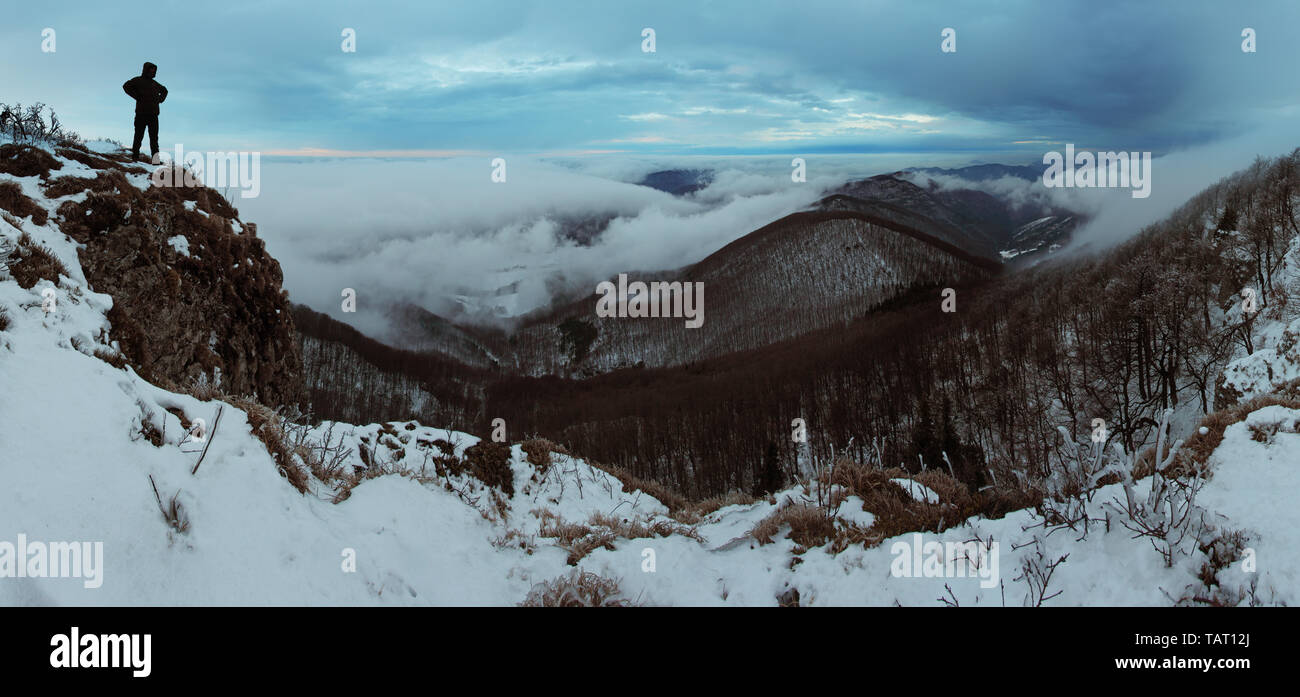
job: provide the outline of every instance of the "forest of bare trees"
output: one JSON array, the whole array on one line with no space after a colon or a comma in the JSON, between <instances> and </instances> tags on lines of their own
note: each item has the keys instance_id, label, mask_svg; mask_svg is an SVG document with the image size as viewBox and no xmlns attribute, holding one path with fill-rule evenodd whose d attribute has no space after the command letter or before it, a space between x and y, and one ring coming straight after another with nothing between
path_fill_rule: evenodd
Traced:
<instances>
[{"instance_id":1,"label":"forest of bare trees","mask_svg":"<svg viewBox=\"0 0 1300 697\"><path fill-rule=\"evenodd\" d=\"M315 418L362 424L378 421L415 419L424 423L444 425L455 428L471 428L480 418L480 384L488 378L487 373L468 367L436 354L395 349L365 336L351 327L301 305L294 305L293 312L303 355L304 395L307 409Z\"/></svg>"}]
</instances>

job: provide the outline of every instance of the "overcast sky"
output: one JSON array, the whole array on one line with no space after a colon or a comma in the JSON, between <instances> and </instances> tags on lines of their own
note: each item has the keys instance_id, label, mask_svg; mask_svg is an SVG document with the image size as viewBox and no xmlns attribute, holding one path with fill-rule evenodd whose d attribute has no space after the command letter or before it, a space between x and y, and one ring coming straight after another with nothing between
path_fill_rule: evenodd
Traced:
<instances>
[{"instance_id":1,"label":"overcast sky","mask_svg":"<svg viewBox=\"0 0 1300 697\"><path fill-rule=\"evenodd\" d=\"M163 111L163 138L203 148L271 153L522 154L546 155L610 151L660 155L926 152L1021 153L1034 160L1051 144L1161 152L1245 133L1258 125L1300 116L1300 2L1040 2L713 1L366 2L254 0L215 3L31 2L7 6L0 30L0 101L45 101L82 135L130 140L131 104L119 87L148 59L160 65L158 79L172 91ZM957 52L940 52L945 26L957 30ZM1257 30L1257 53L1241 52L1244 27ZM642 29L656 31L656 53L642 52ZM55 29L56 52L42 53L42 30ZM356 30L356 53L342 51L344 28Z\"/></svg>"}]
</instances>

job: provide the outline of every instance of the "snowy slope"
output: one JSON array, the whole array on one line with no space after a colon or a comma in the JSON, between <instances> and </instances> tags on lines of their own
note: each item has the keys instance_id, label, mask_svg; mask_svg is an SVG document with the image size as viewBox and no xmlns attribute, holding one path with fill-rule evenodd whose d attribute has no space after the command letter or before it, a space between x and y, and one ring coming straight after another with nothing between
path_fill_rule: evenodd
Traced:
<instances>
[{"instance_id":1,"label":"snowy slope","mask_svg":"<svg viewBox=\"0 0 1300 697\"><path fill-rule=\"evenodd\" d=\"M1300 378L1300 311L1282 302L1275 302L1271 307L1263 308L1256 320L1257 348L1253 353L1241 355L1227 365L1222 375L1224 385L1239 394L1242 400L1273 392ZM1300 288L1300 238L1296 238L1292 243L1279 268L1275 273L1275 284L1280 288ZM1242 308L1233 308L1239 314Z\"/></svg>"}]
</instances>

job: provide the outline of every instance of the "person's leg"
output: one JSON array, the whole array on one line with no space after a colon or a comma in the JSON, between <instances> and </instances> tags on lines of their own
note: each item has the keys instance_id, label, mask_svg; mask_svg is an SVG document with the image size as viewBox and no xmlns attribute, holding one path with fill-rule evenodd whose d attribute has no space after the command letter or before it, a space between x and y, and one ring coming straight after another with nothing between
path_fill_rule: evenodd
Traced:
<instances>
[{"instance_id":1,"label":"person's leg","mask_svg":"<svg viewBox=\"0 0 1300 697\"><path fill-rule=\"evenodd\" d=\"M152 115L148 122L148 129L150 141L151 153L151 160L156 156L159 150L158 131L158 115Z\"/></svg>"},{"instance_id":2,"label":"person's leg","mask_svg":"<svg viewBox=\"0 0 1300 697\"><path fill-rule=\"evenodd\" d=\"M133 161L138 160L146 123L146 117L141 114L136 114L134 122L134 133L132 145L132 157Z\"/></svg>"}]
</instances>

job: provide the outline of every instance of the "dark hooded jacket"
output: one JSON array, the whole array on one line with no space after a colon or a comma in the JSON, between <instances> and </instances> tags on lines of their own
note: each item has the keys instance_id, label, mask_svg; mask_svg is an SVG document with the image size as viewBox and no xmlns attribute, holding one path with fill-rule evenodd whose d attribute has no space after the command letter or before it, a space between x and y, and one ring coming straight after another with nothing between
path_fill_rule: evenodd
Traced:
<instances>
[{"instance_id":1,"label":"dark hooded jacket","mask_svg":"<svg viewBox=\"0 0 1300 697\"><path fill-rule=\"evenodd\" d=\"M159 104L166 100L167 89L162 85L153 79L156 74L157 66L151 63L145 63L142 74L129 80L123 84L123 90L136 101L136 114L155 116L159 114Z\"/></svg>"}]
</instances>

